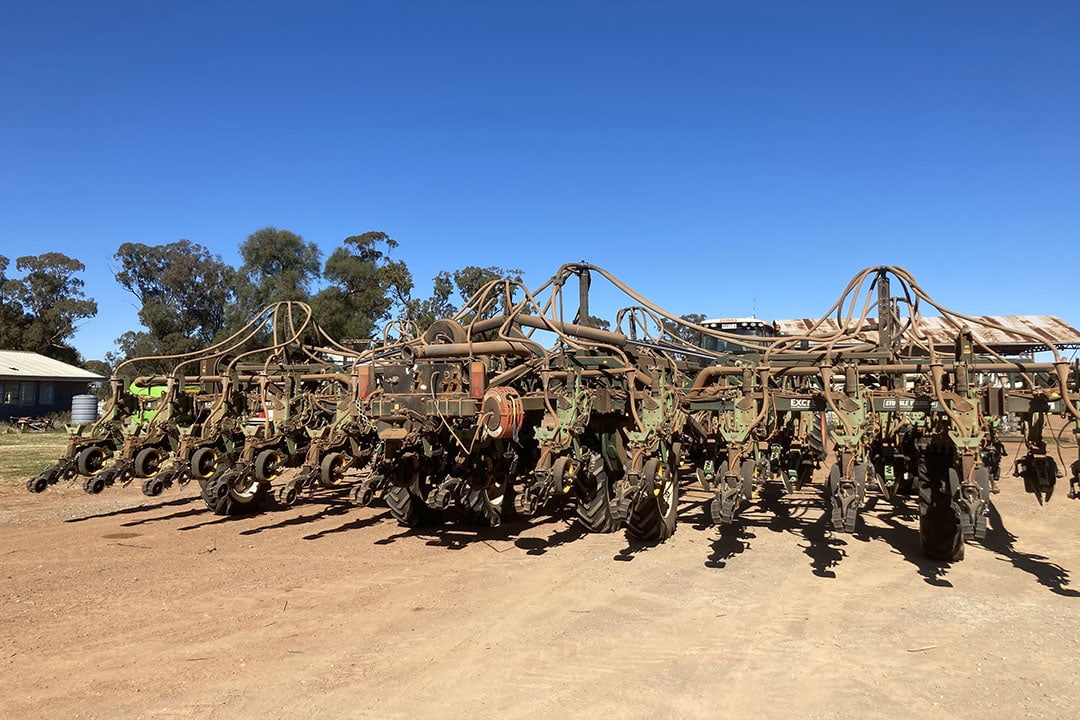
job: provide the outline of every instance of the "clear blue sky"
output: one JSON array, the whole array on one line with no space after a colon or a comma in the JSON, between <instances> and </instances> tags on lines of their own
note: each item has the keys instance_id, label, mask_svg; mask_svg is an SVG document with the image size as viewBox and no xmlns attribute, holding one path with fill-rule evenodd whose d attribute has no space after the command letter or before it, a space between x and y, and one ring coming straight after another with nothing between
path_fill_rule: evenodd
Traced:
<instances>
[{"instance_id":1,"label":"clear blue sky","mask_svg":"<svg viewBox=\"0 0 1080 720\"><path fill-rule=\"evenodd\" d=\"M267 225L293 230L328 253L348 235L379 229L395 237L423 295L436 271L473 264L523 268L528 283L540 284L563 262L583 260L605 267L670 311L711 315L818 316L861 267L902 264L941 302L965 313L1051 313L1080 324L1080 6L1079 2L721 2L202 2L5 0L0 9L0 255L61 251L87 264L85 291L101 308L74 339L86 358L100 358L122 332L138 325L132 301L115 283L113 254L123 241L162 244L187 237L236 264L236 248L250 232Z\"/></svg>"}]
</instances>

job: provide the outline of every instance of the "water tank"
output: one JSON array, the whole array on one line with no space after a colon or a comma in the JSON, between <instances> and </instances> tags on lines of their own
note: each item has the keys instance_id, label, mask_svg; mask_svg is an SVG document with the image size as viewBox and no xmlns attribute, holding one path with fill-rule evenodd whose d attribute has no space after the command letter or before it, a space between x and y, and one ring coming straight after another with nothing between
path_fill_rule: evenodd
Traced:
<instances>
[{"instance_id":1,"label":"water tank","mask_svg":"<svg viewBox=\"0 0 1080 720\"><path fill-rule=\"evenodd\" d=\"M98 399L95 395L87 394L73 396L72 401L71 420L72 425L93 423L98 417Z\"/></svg>"}]
</instances>

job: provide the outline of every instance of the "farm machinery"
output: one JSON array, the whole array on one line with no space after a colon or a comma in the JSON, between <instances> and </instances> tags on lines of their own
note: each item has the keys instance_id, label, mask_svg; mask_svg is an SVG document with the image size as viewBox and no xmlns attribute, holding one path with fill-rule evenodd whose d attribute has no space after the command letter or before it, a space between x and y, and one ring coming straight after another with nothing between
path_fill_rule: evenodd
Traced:
<instances>
[{"instance_id":1,"label":"farm machinery","mask_svg":"<svg viewBox=\"0 0 1080 720\"><path fill-rule=\"evenodd\" d=\"M690 322L651 303L602 268L578 262L564 266L535 290L508 278L484 285L459 312L421 329L402 321L362 351L348 348L325 335L299 302L273 306L231 339L195 354L131 360L165 367L127 383L117 371L104 417L88 429L75 429L63 458L27 484L36 493L61 479L83 477L88 492L140 478L147 496L197 479L206 504L219 515L255 511L271 497L284 507L317 490L347 488L357 506L383 500L398 523L411 528L451 517L480 526L500 525L513 516L529 518L571 501L579 526L592 533L624 530L633 541L652 544L669 538L678 523L680 493L689 492L691 479L706 493L707 517L718 526L734 525L771 482L783 493L808 492L819 467L828 467L820 487L824 511L833 532L856 533L869 496L917 504L922 549L929 558L961 560L966 543L984 538L993 494L1007 466L1000 428L1006 419L1019 424L1025 453L1011 467L1027 491L1046 503L1066 470L1071 471L1069 497L1080 497L1080 461L1067 463L1049 432L1050 418L1064 418L1080 436L1080 369L1036 333L952 311L936 303L902 267L868 268L855 276L829 311L797 332L764 338ZM605 279L631 301L609 324L590 315L589 296L593 278ZM1006 356L985 338L1005 331L1054 355L1048 363ZM577 311L568 318L565 290L577 280ZM163 387L152 400L138 400L130 388Z\"/></svg>"},{"instance_id":2,"label":"farm machinery","mask_svg":"<svg viewBox=\"0 0 1080 720\"><path fill-rule=\"evenodd\" d=\"M310 308L301 303L280 303L270 307L232 337L205 350L181 355L142 357L122 362L110 380L111 394L101 418L91 425L68 428L71 436L62 459L28 482L28 489L38 493L60 480L82 478L85 491L95 494L118 482L124 486L140 478L144 494L155 497L174 484L184 486L195 478L209 507L220 514L234 514L261 508L272 480L286 467L306 459L311 437L332 420L341 386L350 382L340 365L328 361L313 350L325 336L311 318ZM135 375L140 368L157 369L157 373Z\"/></svg>"}]
</instances>

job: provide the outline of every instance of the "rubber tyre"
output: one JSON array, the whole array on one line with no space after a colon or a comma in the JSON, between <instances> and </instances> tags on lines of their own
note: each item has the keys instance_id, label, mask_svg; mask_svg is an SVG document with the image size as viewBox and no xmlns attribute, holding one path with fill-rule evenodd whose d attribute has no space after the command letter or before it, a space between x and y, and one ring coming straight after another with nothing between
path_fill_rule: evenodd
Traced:
<instances>
[{"instance_id":1,"label":"rubber tyre","mask_svg":"<svg viewBox=\"0 0 1080 720\"><path fill-rule=\"evenodd\" d=\"M218 452L213 447L202 447L195 450L191 457L190 466L193 477L201 481L210 480L218 470L219 458Z\"/></svg>"},{"instance_id":2,"label":"rubber tyre","mask_svg":"<svg viewBox=\"0 0 1080 720\"><path fill-rule=\"evenodd\" d=\"M269 495L270 483L262 480L257 477L250 477L243 480L240 484L231 486L228 494L230 505L227 514L232 515L251 514L262 509Z\"/></svg>"},{"instance_id":3,"label":"rubber tyre","mask_svg":"<svg viewBox=\"0 0 1080 720\"><path fill-rule=\"evenodd\" d=\"M270 485L252 477L242 483L240 487L233 487L237 477L236 470L229 470L206 481L200 481L202 497L209 509L217 515L228 516L235 516L252 514L262 509L269 494Z\"/></svg>"},{"instance_id":4,"label":"rubber tyre","mask_svg":"<svg viewBox=\"0 0 1080 720\"><path fill-rule=\"evenodd\" d=\"M611 533L618 529L619 524L614 514L608 477L606 471L601 470L598 474L589 476L575 483L577 499L577 505L576 509L578 522L589 532L604 533Z\"/></svg>"},{"instance_id":5,"label":"rubber tyre","mask_svg":"<svg viewBox=\"0 0 1080 720\"><path fill-rule=\"evenodd\" d=\"M106 483L100 476L89 476L84 482L83 487L85 492L92 494L99 494L104 490Z\"/></svg>"},{"instance_id":6,"label":"rubber tyre","mask_svg":"<svg viewBox=\"0 0 1080 720\"><path fill-rule=\"evenodd\" d=\"M83 449L78 453L77 460L77 466L80 474L86 476L91 476L101 472L104 467L107 458L107 454L105 450L98 446L91 446Z\"/></svg>"},{"instance_id":7,"label":"rubber tyre","mask_svg":"<svg viewBox=\"0 0 1080 720\"><path fill-rule=\"evenodd\" d=\"M338 452L331 452L326 455L320 463L319 476L319 481L322 486L329 488L337 487L341 485L345 469L349 466L349 458L342 453Z\"/></svg>"},{"instance_id":8,"label":"rubber tyre","mask_svg":"<svg viewBox=\"0 0 1080 720\"><path fill-rule=\"evenodd\" d=\"M807 436L806 443L812 457L818 461L823 461L826 457L825 440L822 431L822 426L821 413L814 413L815 420L811 429Z\"/></svg>"},{"instance_id":9,"label":"rubber tyre","mask_svg":"<svg viewBox=\"0 0 1080 720\"><path fill-rule=\"evenodd\" d=\"M161 465L166 456L158 448L144 448L137 453L134 462L134 472L137 477L145 479L152 477L160 471Z\"/></svg>"},{"instance_id":10,"label":"rubber tyre","mask_svg":"<svg viewBox=\"0 0 1080 720\"><path fill-rule=\"evenodd\" d=\"M275 450L269 449L261 451L255 458L253 471L255 480L261 483L269 483L280 474L283 468L283 458L280 453Z\"/></svg>"},{"instance_id":11,"label":"rubber tyre","mask_svg":"<svg viewBox=\"0 0 1080 720\"><path fill-rule=\"evenodd\" d=\"M797 476L796 489L800 490L808 485L812 483L814 471L815 470L813 462L804 461L800 463Z\"/></svg>"},{"instance_id":12,"label":"rubber tyre","mask_svg":"<svg viewBox=\"0 0 1080 720\"><path fill-rule=\"evenodd\" d=\"M504 477L499 480L494 481L486 488L468 491L461 502L460 508L467 522L477 525L494 527L500 525L504 519L508 518L514 502L510 497L510 484Z\"/></svg>"},{"instance_id":13,"label":"rubber tyre","mask_svg":"<svg viewBox=\"0 0 1080 720\"><path fill-rule=\"evenodd\" d=\"M642 479L650 479L657 486L655 490L634 504L627 519L627 535L631 538L646 542L662 542L674 533L677 525L679 486L678 478L668 465L654 458L647 461L642 471Z\"/></svg>"},{"instance_id":14,"label":"rubber tyre","mask_svg":"<svg viewBox=\"0 0 1080 720\"><path fill-rule=\"evenodd\" d=\"M142 493L148 497L155 497L161 494L164 489L164 485L161 480L154 478L150 478L145 480L142 486Z\"/></svg>"},{"instance_id":15,"label":"rubber tyre","mask_svg":"<svg viewBox=\"0 0 1080 720\"><path fill-rule=\"evenodd\" d=\"M26 487L29 492L37 494L45 491L50 483L51 473L57 472L54 470L42 473L28 481Z\"/></svg>"},{"instance_id":16,"label":"rubber tyre","mask_svg":"<svg viewBox=\"0 0 1080 720\"><path fill-rule=\"evenodd\" d=\"M951 465L948 456L938 453L922 452L918 463L919 505L920 509L919 528L920 541L923 554L929 559L946 562L957 562L963 560L965 550L960 521L952 507L950 497L945 493L946 481Z\"/></svg>"},{"instance_id":17,"label":"rubber tyre","mask_svg":"<svg viewBox=\"0 0 1080 720\"><path fill-rule=\"evenodd\" d=\"M391 484L385 489L384 496L391 514L401 526L412 528L426 524L429 514L429 508L413 487L409 487L396 484Z\"/></svg>"},{"instance_id":18,"label":"rubber tyre","mask_svg":"<svg viewBox=\"0 0 1080 720\"><path fill-rule=\"evenodd\" d=\"M920 516L919 531L923 554L930 559L948 562L963 561L965 553L965 546L958 517L951 507L938 505L930 507L927 513Z\"/></svg>"}]
</instances>

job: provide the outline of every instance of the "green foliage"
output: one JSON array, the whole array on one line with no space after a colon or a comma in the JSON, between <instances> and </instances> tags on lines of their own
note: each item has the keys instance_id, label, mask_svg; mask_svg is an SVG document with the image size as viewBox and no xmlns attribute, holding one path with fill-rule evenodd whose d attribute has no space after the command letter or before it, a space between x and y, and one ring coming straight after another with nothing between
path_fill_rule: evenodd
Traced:
<instances>
[{"instance_id":1,"label":"green foliage","mask_svg":"<svg viewBox=\"0 0 1080 720\"><path fill-rule=\"evenodd\" d=\"M113 371L113 365L108 362L94 359L86 361L83 367L87 370L107 378L111 376ZM100 400L106 400L110 397L111 389L108 382L100 382L91 386L90 392L97 396Z\"/></svg>"},{"instance_id":2,"label":"green foliage","mask_svg":"<svg viewBox=\"0 0 1080 720\"><path fill-rule=\"evenodd\" d=\"M249 235L239 248L243 262L235 276L235 291L236 303L229 310L228 325L232 330L242 327L267 306L278 302L291 301L309 301L312 286L320 277L321 252L315 243L304 241L302 237L287 230L265 227Z\"/></svg>"},{"instance_id":3,"label":"green foliage","mask_svg":"<svg viewBox=\"0 0 1080 720\"><path fill-rule=\"evenodd\" d=\"M496 266L483 267L470 265L453 272L453 279L459 296L466 301L471 298L487 284L495 280L508 279L521 282L522 271L518 269L506 269Z\"/></svg>"},{"instance_id":4,"label":"green foliage","mask_svg":"<svg viewBox=\"0 0 1080 720\"><path fill-rule=\"evenodd\" d=\"M610 321L597 316L589 315L583 324L586 326L603 330L610 330Z\"/></svg>"},{"instance_id":5,"label":"green foliage","mask_svg":"<svg viewBox=\"0 0 1080 720\"><path fill-rule=\"evenodd\" d=\"M435 320L452 316L460 310L451 299L456 296L463 304L467 303L486 285L492 281L506 279L521 282L522 271L518 269L506 269L496 266L467 266L453 272L440 271L433 280L433 291L428 299L406 299L403 303L403 317L416 323L421 329L425 328ZM503 310L503 292L499 291L488 294L483 315L491 316ZM519 297L511 300L519 301Z\"/></svg>"},{"instance_id":6,"label":"green foliage","mask_svg":"<svg viewBox=\"0 0 1080 720\"><path fill-rule=\"evenodd\" d=\"M20 285L19 281L10 279L5 274L10 261L7 257L0 256L0 349L20 349L22 345L22 340L25 329L30 319L16 299L16 292Z\"/></svg>"},{"instance_id":7,"label":"green foliage","mask_svg":"<svg viewBox=\"0 0 1080 720\"><path fill-rule=\"evenodd\" d=\"M704 339L699 331L694 330L685 326L665 321L665 329L673 335L695 346L701 346ZM679 316L680 318L690 323L699 325L706 319L705 315L698 313L690 313Z\"/></svg>"},{"instance_id":8,"label":"green foliage","mask_svg":"<svg viewBox=\"0 0 1080 720\"><path fill-rule=\"evenodd\" d=\"M206 347L225 326L226 311L233 299L232 288L235 271L201 245L183 239L166 245L150 246L139 243L124 243L113 257L121 264L116 276L117 282L140 302L138 318L147 331L128 331L117 340L125 358L165 354L180 354Z\"/></svg>"},{"instance_id":9,"label":"green foliage","mask_svg":"<svg viewBox=\"0 0 1080 720\"><path fill-rule=\"evenodd\" d=\"M342 340L370 338L380 323L388 319L394 303L405 303L412 288L412 276L404 262L392 260L389 255L399 244L384 232L371 231L362 234L345 238L341 247L335 249L326 262L322 277L331 285L319 292L311 301L316 320L331 336Z\"/></svg>"},{"instance_id":10,"label":"green foliage","mask_svg":"<svg viewBox=\"0 0 1080 720\"><path fill-rule=\"evenodd\" d=\"M6 257L0 257L0 342L4 348L31 350L68 363L78 363L81 359L78 353L68 342L74 334L78 320L96 315L98 305L91 299L86 298L82 290L84 282L75 275L86 270L84 264L61 253L52 252L39 255L18 257L15 269L25 274L19 279L9 279L5 273L10 262Z\"/></svg>"},{"instance_id":11,"label":"green foliage","mask_svg":"<svg viewBox=\"0 0 1080 720\"><path fill-rule=\"evenodd\" d=\"M427 327L436 320L454 315L458 309L449 301L454 291L454 286L451 274L447 271L441 271L433 279L433 290L431 296L425 299L407 299L404 305L403 318L416 324L422 329Z\"/></svg>"}]
</instances>

